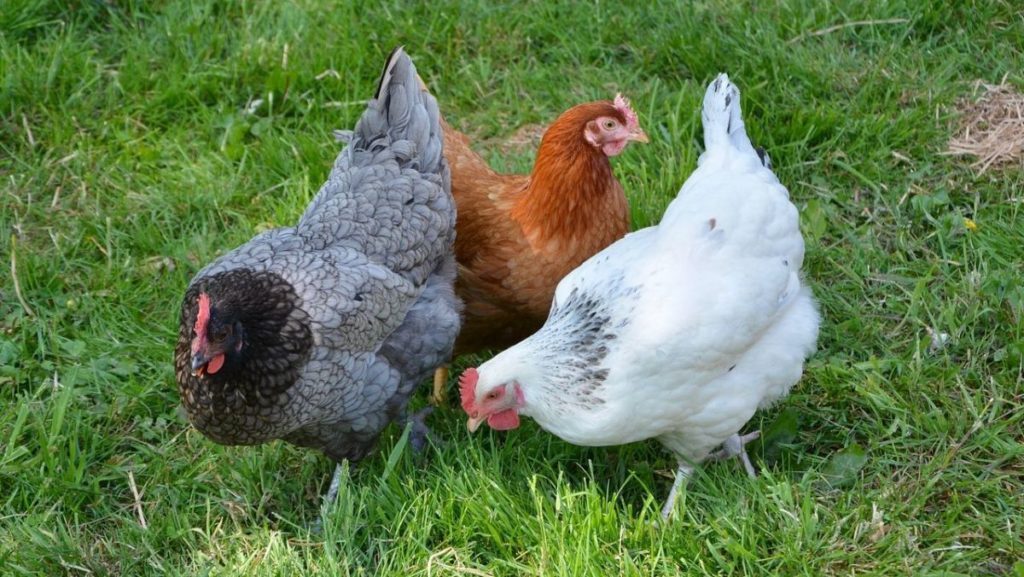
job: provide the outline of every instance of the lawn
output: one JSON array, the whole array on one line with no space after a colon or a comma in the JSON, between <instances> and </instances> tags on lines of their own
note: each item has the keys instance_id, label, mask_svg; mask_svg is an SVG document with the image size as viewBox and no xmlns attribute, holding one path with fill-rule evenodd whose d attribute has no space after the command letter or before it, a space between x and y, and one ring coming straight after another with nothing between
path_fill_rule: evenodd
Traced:
<instances>
[{"instance_id":1,"label":"lawn","mask_svg":"<svg viewBox=\"0 0 1024 577\"><path fill-rule=\"evenodd\" d=\"M380 2L62 1L6 0L0 6L0 506L0 575L861 575L1024 575L1024 230L1021 161L980 172L969 157L945 155L978 80L1024 89L1024 13L1017 2L955 0L607 2ZM293 224L324 178L338 149L330 130L352 126L371 92L384 56L403 43L452 122L469 133L498 168L528 171L536 141L525 137L573 104L622 92L631 97L652 143L632 147L612 162L630 197L635 227L654 224L697 162L704 85L725 70L743 91L748 130L766 148L801 212L807 244L806 272L825 317L818 347L793 395L749 424L767 432L754 454L763 474L750 481L735 462L706 465L688 485L671 525L654 526L675 460L655 442L600 449L575 448L529 424L509 433L466 433L462 412L452 405L431 418L444 443L415 458L395 426L342 488L321 532L311 531L333 466L322 456L280 444L226 449L205 439L181 418L171 361L183 288L202 264L269 227ZM413 402L426 404L427 385Z\"/></svg>"}]
</instances>

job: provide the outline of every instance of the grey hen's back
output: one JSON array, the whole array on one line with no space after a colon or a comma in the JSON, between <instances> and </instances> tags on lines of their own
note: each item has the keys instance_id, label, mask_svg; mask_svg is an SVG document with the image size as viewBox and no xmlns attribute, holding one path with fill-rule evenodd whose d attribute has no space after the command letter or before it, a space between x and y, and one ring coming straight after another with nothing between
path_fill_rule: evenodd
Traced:
<instances>
[{"instance_id":1,"label":"grey hen's back","mask_svg":"<svg viewBox=\"0 0 1024 577\"><path fill-rule=\"evenodd\" d=\"M323 450L334 459L362 457L385 425L402 411L415 383L449 355L458 327L458 304L453 293L455 206L450 193L450 175L444 158L436 100L420 88L413 64L400 48L391 54L376 94L356 126L350 145L340 153L327 180L295 227L265 232L210 264L193 279L183 303L175 367L183 403L193 424L213 440L227 444L253 444L280 438ZM236 348L206 351L208 331L237 326ZM300 348L279 327L287 327L310 336ZM195 364L220 352L223 356L196 375ZM249 272L258 282L237 283L239 270ZM282 287L272 295L262 294L259 285ZM208 310L201 316L200 302L207 303Z\"/></svg>"},{"instance_id":2,"label":"grey hen's back","mask_svg":"<svg viewBox=\"0 0 1024 577\"><path fill-rule=\"evenodd\" d=\"M444 158L438 107L435 99L422 90L412 63L400 48L392 53L379 84L377 97L370 103L354 130L350 144L338 157L327 180L300 220L296 230L316 249L337 243L358 250L374 261L403 276L418 287L436 267L441 255L449 253L454 240L455 210L450 191L450 171Z\"/></svg>"}]
</instances>

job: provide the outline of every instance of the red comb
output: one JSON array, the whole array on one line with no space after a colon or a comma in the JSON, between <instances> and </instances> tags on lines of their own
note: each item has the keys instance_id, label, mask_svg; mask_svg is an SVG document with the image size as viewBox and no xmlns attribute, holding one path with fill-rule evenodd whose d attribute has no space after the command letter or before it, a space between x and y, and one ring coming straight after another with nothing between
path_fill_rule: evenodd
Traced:
<instances>
[{"instance_id":1,"label":"red comb","mask_svg":"<svg viewBox=\"0 0 1024 577\"><path fill-rule=\"evenodd\" d=\"M631 107L629 100L620 94L617 94L614 100L614 107L624 116L626 123L626 128L630 130L637 128L639 126L638 117Z\"/></svg>"},{"instance_id":2,"label":"red comb","mask_svg":"<svg viewBox=\"0 0 1024 577\"><path fill-rule=\"evenodd\" d=\"M468 368L460 377L459 382L461 405L465 412L472 413L475 409L475 390L478 379L478 371L474 368Z\"/></svg>"},{"instance_id":3,"label":"red comb","mask_svg":"<svg viewBox=\"0 0 1024 577\"><path fill-rule=\"evenodd\" d=\"M206 335L207 327L210 316L210 301L209 296L205 293L200 293L198 300L198 313L194 329L196 336L202 337Z\"/></svg>"}]
</instances>

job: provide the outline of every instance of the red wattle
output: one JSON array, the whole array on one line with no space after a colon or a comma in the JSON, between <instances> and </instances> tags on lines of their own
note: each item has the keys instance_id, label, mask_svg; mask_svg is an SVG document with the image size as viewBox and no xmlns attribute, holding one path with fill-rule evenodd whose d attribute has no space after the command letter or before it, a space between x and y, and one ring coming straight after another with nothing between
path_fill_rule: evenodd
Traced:
<instances>
[{"instance_id":1,"label":"red wattle","mask_svg":"<svg viewBox=\"0 0 1024 577\"><path fill-rule=\"evenodd\" d=\"M487 420L489 426L495 430L507 430L517 428L521 422L518 414L515 409L509 409L490 415Z\"/></svg>"},{"instance_id":2,"label":"red wattle","mask_svg":"<svg viewBox=\"0 0 1024 577\"><path fill-rule=\"evenodd\" d=\"M217 373L223 366L225 361L224 354L218 354L209 361L206 366L206 372L211 375Z\"/></svg>"}]
</instances>

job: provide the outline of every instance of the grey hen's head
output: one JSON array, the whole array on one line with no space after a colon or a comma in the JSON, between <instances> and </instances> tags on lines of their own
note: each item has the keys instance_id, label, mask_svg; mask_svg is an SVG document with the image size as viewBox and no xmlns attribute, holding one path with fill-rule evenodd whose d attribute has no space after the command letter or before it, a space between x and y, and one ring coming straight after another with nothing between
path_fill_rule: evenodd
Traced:
<instances>
[{"instance_id":1,"label":"grey hen's head","mask_svg":"<svg viewBox=\"0 0 1024 577\"><path fill-rule=\"evenodd\" d=\"M178 339L175 352L175 369L182 400L187 411L199 406L227 407L238 403L270 399L289 389L299 377L312 349L313 339L308 316L301 306L301 300L290 283L274 272L233 269L195 280L186 293L182 304Z\"/></svg>"}]
</instances>

